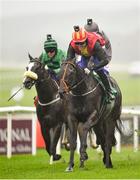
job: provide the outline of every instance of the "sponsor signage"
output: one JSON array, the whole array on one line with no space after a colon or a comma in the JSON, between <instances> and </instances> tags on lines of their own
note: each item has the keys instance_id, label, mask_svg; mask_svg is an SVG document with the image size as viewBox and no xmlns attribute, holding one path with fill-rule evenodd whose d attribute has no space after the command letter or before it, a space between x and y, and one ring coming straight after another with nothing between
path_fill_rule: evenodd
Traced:
<instances>
[{"instance_id":1,"label":"sponsor signage","mask_svg":"<svg viewBox=\"0 0 140 180\"><path fill-rule=\"evenodd\" d=\"M32 120L12 119L12 129L11 133L12 141L12 154L25 154L32 153ZM7 119L0 119L0 154L6 154L7 152Z\"/></svg>"}]
</instances>

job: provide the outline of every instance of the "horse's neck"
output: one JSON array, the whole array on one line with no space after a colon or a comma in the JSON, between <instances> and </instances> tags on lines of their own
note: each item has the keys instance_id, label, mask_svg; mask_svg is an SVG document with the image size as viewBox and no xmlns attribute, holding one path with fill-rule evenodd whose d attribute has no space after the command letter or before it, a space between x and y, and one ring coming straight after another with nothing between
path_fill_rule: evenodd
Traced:
<instances>
[{"instance_id":1,"label":"horse's neck","mask_svg":"<svg viewBox=\"0 0 140 180\"><path fill-rule=\"evenodd\" d=\"M39 100L43 103L49 103L47 102L51 101L56 98L56 96L58 92L58 88L56 82L50 77L48 78L43 79L45 80L38 81L38 83L36 83L36 88L37 94L39 98Z\"/></svg>"},{"instance_id":2,"label":"horse's neck","mask_svg":"<svg viewBox=\"0 0 140 180\"><path fill-rule=\"evenodd\" d=\"M96 83L94 79L92 77L88 76L86 77L85 77L83 81L82 80L82 84L81 82L77 87L72 90L72 92L78 94L82 94L86 93L91 90L92 90L94 86Z\"/></svg>"}]
</instances>

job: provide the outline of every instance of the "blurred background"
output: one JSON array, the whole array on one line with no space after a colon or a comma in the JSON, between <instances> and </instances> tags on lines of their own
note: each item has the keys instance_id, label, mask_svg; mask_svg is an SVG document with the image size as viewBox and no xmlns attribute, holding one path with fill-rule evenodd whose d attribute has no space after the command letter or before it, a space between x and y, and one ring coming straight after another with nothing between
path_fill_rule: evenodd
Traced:
<instances>
[{"instance_id":1,"label":"blurred background","mask_svg":"<svg viewBox=\"0 0 140 180\"><path fill-rule=\"evenodd\" d=\"M0 74L0 106L22 105L27 106L33 106L33 98L36 94L35 89L29 90L24 90L15 96L15 98L8 102L7 99L20 87L22 83L24 70L28 63L28 51L34 57L38 57L43 50L43 44L46 39L46 34L50 33L57 42L58 42L59 48L63 49L67 51L74 25L84 26L86 22L87 18L93 18L94 21L98 23L99 27L108 35L112 44L113 56L110 66L110 73L117 81L123 93L123 105L126 106L139 107L140 103L140 96L138 92L140 92L140 17L140 0L69 0L65 1L59 0L1 0L0 3Z\"/></svg>"}]
</instances>

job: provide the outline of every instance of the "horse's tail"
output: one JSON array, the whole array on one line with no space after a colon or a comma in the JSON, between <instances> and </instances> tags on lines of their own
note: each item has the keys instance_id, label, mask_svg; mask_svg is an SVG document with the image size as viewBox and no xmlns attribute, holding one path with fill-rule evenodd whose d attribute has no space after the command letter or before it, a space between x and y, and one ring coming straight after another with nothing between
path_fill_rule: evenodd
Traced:
<instances>
[{"instance_id":1,"label":"horse's tail","mask_svg":"<svg viewBox=\"0 0 140 180\"><path fill-rule=\"evenodd\" d=\"M115 127L118 132L122 135L123 135L123 128L124 130L123 124L121 118L122 109L121 102L122 101L121 98L122 100L121 94L121 92L118 96L120 97L117 98L117 102L115 103L117 103L116 107L113 112L114 115L116 112L115 123Z\"/></svg>"},{"instance_id":2,"label":"horse's tail","mask_svg":"<svg viewBox=\"0 0 140 180\"><path fill-rule=\"evenodd\" d=\"M120 87L118 85L117 81L112 77L110 77L112 82L113 87L117 90L117 92L115 104L113 112L113 114L116 114L116 119L115 117L116 121L115 126L119 133L122 134L123 134L123 124L121 119L122 105L122 95Z\"/></svg>"},{"instance_id":3,"label":"horse's tail","mask_svg":"<svg viewBox=\"0 0 140 180\"><path fill-rule=\"evenodd\" d=\"M122 135L123 135L123 124L121 119L119 119L121 118L117 119L116 123L116 127L115 125L117 131Z\"/></svg>"}]
</instances>

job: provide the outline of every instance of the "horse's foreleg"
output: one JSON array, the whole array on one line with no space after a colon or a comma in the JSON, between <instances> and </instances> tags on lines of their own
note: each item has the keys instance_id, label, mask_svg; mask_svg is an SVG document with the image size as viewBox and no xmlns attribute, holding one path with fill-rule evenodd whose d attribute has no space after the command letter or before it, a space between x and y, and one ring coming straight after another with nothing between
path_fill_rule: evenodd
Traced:
<instances>
[{"instance_id":1,"label":"horse's foreleg","mask_svg":"<svg viewBox=\"0 0 140 180\"><path fill-rule=\"evenodd\" d=\"M89 116L88 120L84 123L83 127L83 131L81 139L81 140L80 155L81 153L80 162L81 162L80 167L84 167L84 162L87 158L86 154L87 142L87 134L91 127L97 123L97 112L95 109L92 114Z\"/></svg>"},{"instance_id":2,"label":"horse's foreleg","mask_svg":"<svg viewBox=\"0 0 140 180\"><path fill-rule=\"evenodd\" d=\"M70 156L69 165L67 169L66 167L66 172L70 172L73 171L74 163L74 154L76 147L77 133L77 122L76 120L69 117L68 120L68 125L70 132L70 140L69 138L70 142Z\"/></svg>"},{"instance_id":3,"label":"horse's foreleg","mask_svg":"<svg viewBox=\"0 0 140 180\"><path fill-rule=\"evenodd\" d=\"M97 149L99 147L96 143L96 136L93 130L93 127L90 131L89 129L89 133L88 131L89 135L90 145L93 149Z\"/></svg>"},{"instance_id":4,"label":"horse's foreleg","mask_svg":"<svg viewBox=\"0 0 140 180\"><path fill-rule=\"evenodd\" d=\"M52 129L51 143L50 148L50 153L53 157L53 161L59 160L61 157L61 155L57 154L56 153L56 148L58 141L60 137L61 131L61 125L57 125L56 127Z\"/></svg>"},{"instance_id":5,"label":"horse's foreleg","mask_svg":"<svg viewBox=\"0 0 140 180\"><path fill-rule=\"evenodd\" d=\"M82 147L82 143L80 143L80 168L83 168L84 166L84 160L88 159L88 154L87 156L86 150L85 152L82 148L84 147ZM82 142L83 134L83 125L84 127L83 123L79 123L78 127L78 131L80 140L80 142ZM83 146L85 146L85 150L87 146L86 142L87 144L87 140Z\"/></svg>"},{"instance_id":6,"label":"horse's foreleg","mask_svg":"<svg viewBox=\"0 0 140 180\"><path fill-rule=\"evenodd\" d=\"M84 166L84 161L88 159L88 156L86 152L87 144L87 136L88 130L89 129L83 128L82 134L78 136L82 136L79 138L81 139L80 154L80 167L83 168Z\"/></svg>"},{"instance_id":7,"label":"horse's foreleg","mask_svg":"<svg viewBox=\"0 0 140 180\"><path fill-rule=\"evenodd\" d=\"M64 124L63 127L63 132L62 141L62 145L64 145L66 150L69 151L70 150L69 137L69 130L66 124Z\"/></svg>"},{"instance_id":8,"label":"horse's foreleg","mask_svg":"<svg viewBox=\"0 0 140 180\"><path fill-rule=\"evenodd\" d=\"M63 129L62 127L63 131L62 142L62 146L64 143L64 146L67 142L66 129L66 124L63 124Z\"/></svg>"},{"instance_id":9,"label":"horse's foreleg","mask_svg":"<svg viewBox=\"0 0 140 180\"><path fill-rule=\"evenodd\" d=\"M41 133L43 137L43 139L45 143L46 150L50 156L50 138L49 129L48 129L46 124L45 121L41 121L40 119L39 123L40 121Z\"/></svg>"}]
</instances>

